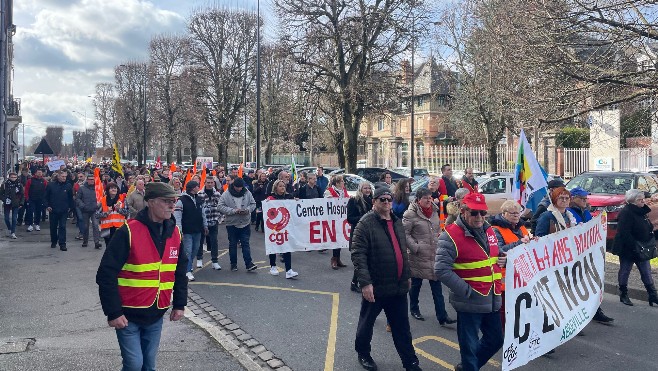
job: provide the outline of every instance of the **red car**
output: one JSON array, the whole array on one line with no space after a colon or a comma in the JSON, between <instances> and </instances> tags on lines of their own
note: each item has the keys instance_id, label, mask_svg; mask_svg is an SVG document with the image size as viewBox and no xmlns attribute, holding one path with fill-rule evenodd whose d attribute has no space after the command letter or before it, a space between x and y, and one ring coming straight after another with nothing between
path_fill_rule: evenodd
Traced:
<instances>
[{"instance_id":1,"label":"red car","mask_svg":"<svg viewBox=\"0 0 658 371\"><path fill-rule=\"evenodd\" d=\"M592 171L582 173L572 179L567 183L566 188L570 190L578 186L589 192L588 201L591 207L590 212L595 216L604 210L608 212L608 223L607 248L609 251L612 246L612 242L617 231L617 216L619 212L625 205L625 191L632 189L639 189L651 194L658 192L658 176L650 173L626 172L604 172ZM655 228L658 228L658 205L652 205L652 212L648 215Z\"/></svg>"}]
</instances>

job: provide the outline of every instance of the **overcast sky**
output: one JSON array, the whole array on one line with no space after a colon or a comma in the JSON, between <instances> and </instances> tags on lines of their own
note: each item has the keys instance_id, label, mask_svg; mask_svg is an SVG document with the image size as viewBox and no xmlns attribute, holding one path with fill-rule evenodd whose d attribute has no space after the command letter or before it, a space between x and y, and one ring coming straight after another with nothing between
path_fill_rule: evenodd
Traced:
<instances>
[{"instance_id":1,"label":"overcast sky","mask_svg":"<svg viewBox=\"0 0 658 371\"><path fill-rule=\"evenodd\" d=\"M72 142L72 130L84 130L85 124L84 114L86 110L87 124L90 128L93 122L94 110L91 96L97 82L114 82L114 66L132 60L144 61L148 57L147 49L150 38L157 34L185 34L186 19L194 9L217 4L256 10L256 0L227 0L223 1L179 0L22 0L14 2L14 22L17 28L14 38L14 77L13 96L21 99L22 118L25 125L25 143L29 144L31 137L44 135L47 125L60 125L64 127L64 142ZM261 12L268 12L265 0L261 4ZM19 132L19 144L23 143L23 135Z\"/></svg>"}]
</instances>

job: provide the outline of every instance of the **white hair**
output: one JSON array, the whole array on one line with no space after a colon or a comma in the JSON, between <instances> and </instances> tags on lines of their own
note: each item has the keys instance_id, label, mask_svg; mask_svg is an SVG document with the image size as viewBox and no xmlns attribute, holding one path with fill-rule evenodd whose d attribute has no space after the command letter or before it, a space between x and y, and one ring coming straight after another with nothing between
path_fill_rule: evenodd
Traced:
<instances>
[{"instance_id":1,"label":"white hair","mask_svg":"<svg viewBox=\"0 0 658 371\"><path fill-rule=\"evenodd\" d=\"M625 201L630 204L635 202L641 195L643 199L644 197L644 192L638 189L631 189L625 192Z\"/></svg>"}]
</instances>

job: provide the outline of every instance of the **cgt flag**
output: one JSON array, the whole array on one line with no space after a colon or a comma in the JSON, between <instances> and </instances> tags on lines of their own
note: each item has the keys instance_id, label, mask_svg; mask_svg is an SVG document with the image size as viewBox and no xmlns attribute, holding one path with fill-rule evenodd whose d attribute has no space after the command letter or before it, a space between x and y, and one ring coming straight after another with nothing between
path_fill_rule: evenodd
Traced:
<instances>
[{"instance_id":1,"label":"cgt flag","mask_svg":"<svg viewBox=\"0 0 658 371\"><path fill-rule=\"evenodd\" d=\"M120 162L120 158L118 150L116 143L114 143L113 150L113 154L112 169L123 177L124 176L123 169Z\"/></svg>"},{"instance_id":2,"label":"cgt flag","mask_svg":"<svg viewBox=\"0 0 658 371\"><path fill-rule=\"evenodd\" d=\"M530 145L522 128L519 140L519 147L514 179L513 197L521 206L526 207L528 200L534 193L547 186L545 174L537 161Z\"/></svg>"}]
</instances>

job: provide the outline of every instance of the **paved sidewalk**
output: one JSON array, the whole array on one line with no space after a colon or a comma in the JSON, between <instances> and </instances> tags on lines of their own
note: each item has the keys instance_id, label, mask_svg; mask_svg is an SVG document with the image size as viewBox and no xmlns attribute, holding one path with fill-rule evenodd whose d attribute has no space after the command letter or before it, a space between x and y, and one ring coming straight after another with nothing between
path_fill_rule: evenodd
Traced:
<instances>
[{"instance_id":1,"label":"paved sidewalk","mask_svg":"<svg viewBox=\"0 0 658 371\"><path fill-rule=\"evenodd\" d=\"M114 330L108 327L100 306L95 279L96 268L104 250L81 247L81 242L74 239L75 228L69 224L67 253L50 247L47 221L40 232L26 232L24 226L18 229L19 240L11 240L5 237L4 224L0 234L0 314L0 370L117 370L121 368L121 358ZM245 368L213 338L187 318L179 322L170 322L166 315L158 360L158 370L240 370ZM17 353L6 352L25 350Z\"/></svg>"}]
</instances>

